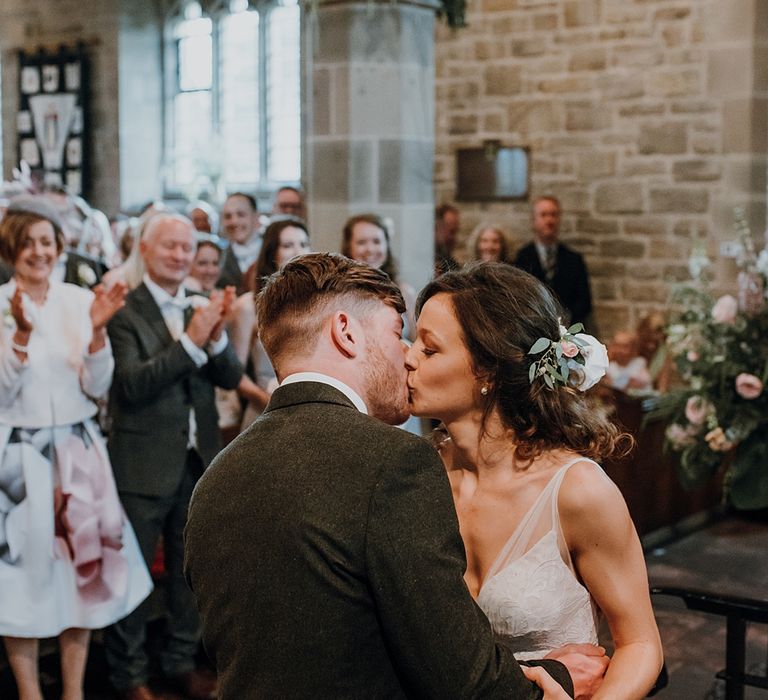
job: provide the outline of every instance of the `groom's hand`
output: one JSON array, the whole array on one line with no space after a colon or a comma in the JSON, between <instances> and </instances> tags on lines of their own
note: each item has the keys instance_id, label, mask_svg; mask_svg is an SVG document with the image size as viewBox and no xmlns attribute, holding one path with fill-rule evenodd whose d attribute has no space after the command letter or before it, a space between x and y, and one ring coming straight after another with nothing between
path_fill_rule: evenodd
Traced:
<instances>
[{"instance_id":1,"label":"groom's hand","mask_svg":"<svg viewBox=\"0 0 768 700\"><path fill-rule=\"evenodd\" d=\"M541 688L543 692L542 700L571 700L569 695L565 691L546 671L544 668L536 666L532 667L522 666L520 667L527 679L531 681Z\"/></svg>"},{"instance_id":2,"label":"groom's hand","mask_svg":"<svg viewBox=\"0 0 768 700\"><path fill-rule=\"evenodd\" d=\"M570 675L574 685L574 697L578 700L586 700L594 694L600 686L609 664L610 658L606 656L604 647L588 644L569 644L554 650L544 658L556 660L565 665Z\"/></svg>"}]
</instances>

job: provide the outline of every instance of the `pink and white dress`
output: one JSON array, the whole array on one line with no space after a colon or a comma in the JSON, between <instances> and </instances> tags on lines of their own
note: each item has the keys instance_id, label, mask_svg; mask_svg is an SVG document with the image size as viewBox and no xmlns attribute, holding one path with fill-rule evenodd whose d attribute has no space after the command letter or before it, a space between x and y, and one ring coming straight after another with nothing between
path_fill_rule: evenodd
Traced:
<instances>
[{"instance_id":1,"label":"pink and white dress","mask_svg":"<svg viewBox=\"0 0 768 700\"><path fill-rule=\"evenodd\" d=\"M26 362L21 362L10 346L15 327L7 312L16 287L14 280L0 287L0 310L4 320L0 335L0 635L33 638L54 637L67 628L97 629L117 621L137 607L153 587L134 534L120 504L103 439L94 420L98 408L92 398L104 394L110 385L114 363L109 345L93 355L87 352L92 337L90 309L94 294L73 285L51 282L45 302L40 307L24 299L25 313L33 325Z\"/></svg>"}]
</instances>

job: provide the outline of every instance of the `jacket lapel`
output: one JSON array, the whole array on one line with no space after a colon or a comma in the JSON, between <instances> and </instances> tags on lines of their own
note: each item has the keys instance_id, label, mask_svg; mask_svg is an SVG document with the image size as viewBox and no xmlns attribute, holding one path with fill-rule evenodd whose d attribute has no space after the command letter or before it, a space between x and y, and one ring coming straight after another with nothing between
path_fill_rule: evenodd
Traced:
<instances>
[{"instance_id":1,"label":"jacket lapel","mask_svg":"<svg viewBox=\"0 0 768 700\"><path fill-rule=\"evenodd\" d=\"M132 304L138 317L149 330L161 340L164 346L174 342L159 308L151 294L143 282L132 294Z\"/></svg>"}]
</instances>

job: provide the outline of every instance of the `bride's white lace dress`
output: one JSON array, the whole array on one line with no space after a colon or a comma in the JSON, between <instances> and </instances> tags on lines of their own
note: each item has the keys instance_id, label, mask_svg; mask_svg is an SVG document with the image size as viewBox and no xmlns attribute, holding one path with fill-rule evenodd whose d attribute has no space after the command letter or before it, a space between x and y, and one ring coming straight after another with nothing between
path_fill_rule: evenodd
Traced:
<instances>
[{"instance_id":1,"label":"bride's white lace dress","mask_svg":"<svg viewBox=\"0 0 768 700\"><path fill-rule=\"evenodd\" d=\"M519 660L541 658L551 650L570 643L597 643L597 628L596 607L588 591L578 580L561 529L557 504L559 489L567 470L575 463L589 460L579 457L562 466L551 479L500 552L490 569L478 594L477 602L489 619L496 633L509 638Z\"/></svg>"}]
</instances>

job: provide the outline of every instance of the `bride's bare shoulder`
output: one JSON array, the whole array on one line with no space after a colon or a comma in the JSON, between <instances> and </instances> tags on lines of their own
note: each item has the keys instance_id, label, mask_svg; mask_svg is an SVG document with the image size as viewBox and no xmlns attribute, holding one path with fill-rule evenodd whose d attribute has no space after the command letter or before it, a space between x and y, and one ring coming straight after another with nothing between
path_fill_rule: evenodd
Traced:
<instances>
[{"instance_id":1,"label":"bride's bare shoulder","mask_svg":"<svg viewBox=\"0 0 768 700\"><path fill-rule=\"evenodd\" d=\"M585 459L573 464L564 475L558 496L558 510L564 528L574 525L581 529L585 527L600 527L610 524L616 525L618 521L627 519L629 516L624 499L618 488L603 470L592 461Z\"/></svg>"}]
</instances>

